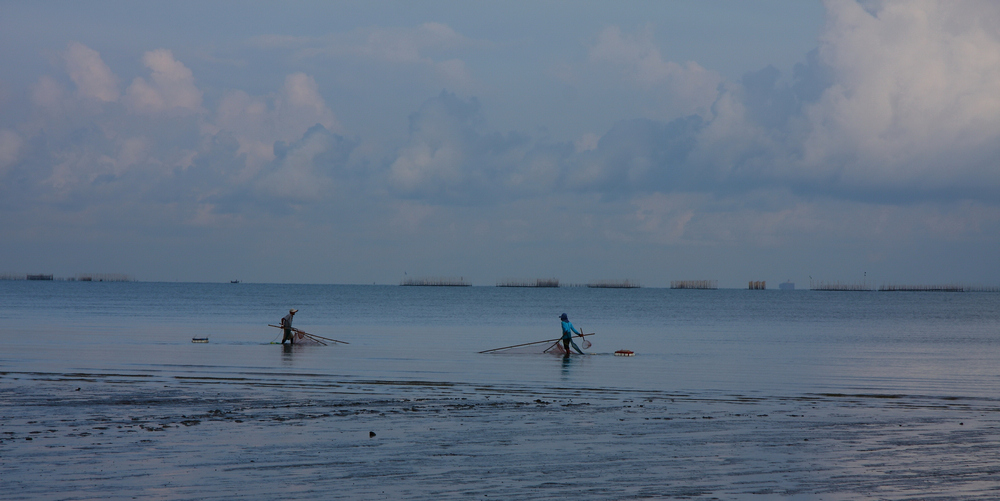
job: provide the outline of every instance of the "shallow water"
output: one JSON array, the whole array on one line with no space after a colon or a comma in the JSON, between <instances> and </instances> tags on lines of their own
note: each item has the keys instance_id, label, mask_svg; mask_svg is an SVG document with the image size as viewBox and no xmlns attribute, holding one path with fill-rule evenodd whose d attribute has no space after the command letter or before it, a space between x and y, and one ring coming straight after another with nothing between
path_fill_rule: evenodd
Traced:
<instances>
[{"instance_id":1,"label":"shallow water","mask_svg":"<svg viewBox=\"0 0 1000 501\"><path fill-rule=\"evenodd\" d=\"M453 499L672 499L993 499L998 497L998 410L1000 293L839 293L723 290L450 288L298 285L0 282L0 472L4 499L220 499L224 498ZM561 312L593 336L593 355L564 358L545 355L480 355L484 349L556 337ZM351 343L340 346L275 346L279 329L268 328L290 307L297 307L296 327ZM622 347L637 352L634 358L609 355ZM189 339L208 335L210 344L193 344Z\"/></svg>"}]
</instances>

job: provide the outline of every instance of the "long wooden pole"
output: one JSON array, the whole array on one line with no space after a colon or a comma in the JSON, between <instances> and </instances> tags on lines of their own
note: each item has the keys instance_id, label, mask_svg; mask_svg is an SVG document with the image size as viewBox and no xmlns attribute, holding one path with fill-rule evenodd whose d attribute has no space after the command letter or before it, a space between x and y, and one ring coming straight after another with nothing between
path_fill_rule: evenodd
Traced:
<instances>
[{"instance_id":1,"label":"long wooden pole","mask_svg":"<svg viewBox=\"0 0 1000 501\"><path fill-rule=\"evenodd\" d=\"M507 349L538 344L546 343L551 342L559 342L562 338L554 339L533 342L520 344L498 348L486 350L477 353L487 353ZM582 334L578 336L572 336L575 337L581 337L593 335L596 333L588 333L586 334Z\"/></svg>"}]
</instances>

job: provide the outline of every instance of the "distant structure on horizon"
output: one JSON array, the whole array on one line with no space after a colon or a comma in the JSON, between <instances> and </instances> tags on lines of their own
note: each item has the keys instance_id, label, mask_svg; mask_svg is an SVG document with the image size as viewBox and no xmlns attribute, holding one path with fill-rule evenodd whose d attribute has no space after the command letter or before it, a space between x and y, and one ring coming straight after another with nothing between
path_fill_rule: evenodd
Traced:
<instances>
[{"instance_id":1,"label":"distant structure on horizon","mask_svg":"<svg viewBox=\"0 0 1000 501\"><path fill-rule=\"evenodd\" d=\"M749 290L766 290L766 281L750 281L748 287Z\"/></svg>"},{"instance_id":2,"label":"distant structure on horizon","mask_svg":"<svg viewBox=\"0 0 1000 501\"><path fill-rule=\"evenodd\" d=\"M623 280L600 280L586 284L588 288L640 288L639 282L627 279Z\"/></svg>"},{"instance_id":3,"label":"distant structure on horizon","mask_svg":"<svg viewBox=\"0 0 1000 501\"><path fill-rule=\"evenodd\" d=\"M789 280L787 281L779 284L779 290L795 290L795 284Z\"/></svg>"},{"instance_id":4,"label":"distant structure on horizon","mask_svg":"<svg viewBox=\"0 0 1000 501\"><path fill-rule=\"evenodd\" d=\"M838 281L831 282L827 281L816 281L810 280L810 290L819 291L875 291L874 287L865 281L849 283L842 283Z\"/></svg>"},{"instance_id":5,"label":"distant structure on horizon","mask_svg":"<svg viewBox=\"0 0 1000 501\"><path fill-rule=\"evenodd\" d=\"M433 278L423 278L405 279L399 284L402 286L435 286L464 287L472 285L465 281L463 277L456 278L437 277Z\"/></svg>"},{"instance_id":6,"label":"distant structure on horizon","mask_svg":"<svg viewBox=\"0 0 1000 501\"><path fill-rule=\"evenodd\" d=\"M77 281L92 282L129 282L134 281L129 275L117 273L101 273L99 274L81 274L76 279Z\"/></svg>"},{"instance_id":7,"label":"distant structure on horizon","mask_svg":"<svg viewBox=\"0 0 1000 501\"><path fill-rule=\"evenodd\" d=\"M556 288L560 286L559 279L555 278L538 278L540 279L529 280L505 279L497 282L496 287L531 287L552 288Z\"/></svg>"},{"instance_id":8,"label":"distant structure on horizon","mask_svg":"<svg viewBox=\"0 0 1000 501\"><path fill-rule=\"evenodd\" d=\"M877 289L880 291L885 291L930 292L995 292L1000 291L1000 287L975 286L954 284L948 285L906 285L884 284Z\"/></svg>"},{"instance_id":9,"label":"distant structure on horizon","mask_svg":"<svg viewBox=\"0 0 1000 501\"><path fill-rule=\"evenodd\" d=\"M82 274L76 277L62 278L57 278L52 274L26 274L0 273L0 280L16 280L39 281L72 281L95 282L129 282L136 281L130 275L118 273Z\"/></svg>"},{"instance_id":10,"label":"distant structure on horizon","mask_svg":"<svg viewBox=\"0 0 1000 501\"><path fill-rule=\"evenodd\" d=\"M670 282L670 289L696 289L713 290L718 289L717 280L676 280Z\"/></svg>"}]
</instances>

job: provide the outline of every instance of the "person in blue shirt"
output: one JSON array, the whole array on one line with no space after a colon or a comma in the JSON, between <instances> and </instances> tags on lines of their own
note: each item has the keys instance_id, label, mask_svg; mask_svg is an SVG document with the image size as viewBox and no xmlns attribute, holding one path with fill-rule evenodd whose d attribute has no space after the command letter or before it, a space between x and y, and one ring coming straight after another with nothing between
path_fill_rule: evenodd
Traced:
<instances>
[{"instance_id":1,"label":"person in blue shirt","mask_svg":"<svg viewBox=\"0 0 1000 501\"><path fill-rule=\"evenodd\" d=\"M578 331L568 319L567 313L562 313L560 317L561 320L562 334L561 340L566 354L570 355L570 345L580 354L584 354L572 339L573 334L582 335L582 332Z\"/></svg>"}]
</instances>

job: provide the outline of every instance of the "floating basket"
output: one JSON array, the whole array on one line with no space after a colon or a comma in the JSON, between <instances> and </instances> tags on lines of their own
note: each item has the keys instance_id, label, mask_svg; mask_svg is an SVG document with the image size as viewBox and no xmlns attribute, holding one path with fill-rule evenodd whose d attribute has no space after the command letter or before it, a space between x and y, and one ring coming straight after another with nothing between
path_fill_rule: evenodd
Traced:
<instances>
[{"instance_id":1,"label":"floating basket","mask_svg":"<svg viewBox=\"0 0 1000 501\"><path fill-rule=\"evenodd\" d=\"M626 350L622 349L624 350L618 350L614 352L615 357L616 356L625 356L629 357L634 356L634 352L630 350Z\"/></svg>"}]
</instances>

